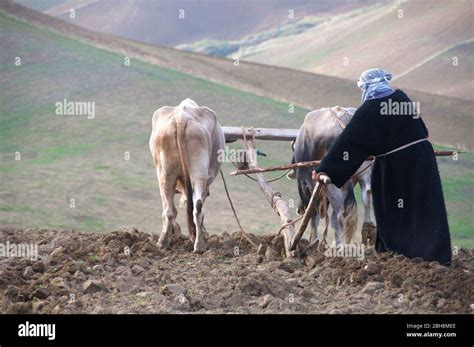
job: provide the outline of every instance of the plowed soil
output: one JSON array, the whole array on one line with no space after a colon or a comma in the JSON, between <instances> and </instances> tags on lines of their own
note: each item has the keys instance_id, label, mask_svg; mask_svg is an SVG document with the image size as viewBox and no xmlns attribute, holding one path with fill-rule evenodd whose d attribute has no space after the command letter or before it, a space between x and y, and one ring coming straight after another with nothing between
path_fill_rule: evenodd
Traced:
<instances>
[{"instance_id":1,"label":"plowed soil","mask_svg":"<svg viewBox=\"0 0 474 347\"><path fill-rule=\"evenodd\" d=\"M265 255L259 255L239 233L208 236L208 251L201 255L192 253L192 243L182 235L170 249L163 250L156 247L157 236L144 233L132 228L115 231L107 234L81 233L70 230L48 230L2 228L0 232L0 242L38 244L38 258L34 260L12 257L0 259L0 313L472 313L474 278L474 259L472 250L459 250L450 268L438 264L391 254L376 254L368 249L363 260L352 258L329 258L316 251L302 259L285 259L281 256L283 244L281 237L270 235L261 237L253 236L270 245Z\"/></svg>"}]
</instances>

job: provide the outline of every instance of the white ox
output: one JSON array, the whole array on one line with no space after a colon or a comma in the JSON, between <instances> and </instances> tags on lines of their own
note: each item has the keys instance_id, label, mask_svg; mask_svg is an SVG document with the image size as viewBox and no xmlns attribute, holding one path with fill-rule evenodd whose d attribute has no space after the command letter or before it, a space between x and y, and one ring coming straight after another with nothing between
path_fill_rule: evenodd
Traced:
<instances>
[{"instance_id":1,"label":"white ox","mask_svg":"<svg viewBox=\"0 0 474 347\"><path fill-rule=\"evenodd\" d=\"M176 107L163 106L154 112L152 123L152 131L149 143L150 149L156 168L163 208L163 228L158 243L158 247L165 247L169 245L173 236L179 236L180 228L176 220L177 212L174 202L175 193L181 193L186 203L187 222L189 233L194 245L194 251L198 253L204 252L206 248L205 230L203 226L204 219L203 206L205 200L209 193L209 187L219 172L221 164L218 160L218 150L223 150L225 142L224 135L214 112L210 108L198 106L192 99L185 99Z\"/></svg>"}]
</instances>

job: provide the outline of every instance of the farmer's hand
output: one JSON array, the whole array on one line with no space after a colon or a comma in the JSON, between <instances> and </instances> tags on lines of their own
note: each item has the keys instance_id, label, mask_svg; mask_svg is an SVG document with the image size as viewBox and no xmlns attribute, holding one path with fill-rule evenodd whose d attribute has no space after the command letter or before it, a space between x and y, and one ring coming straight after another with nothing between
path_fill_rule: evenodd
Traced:
<instances>
[{"instance_id":1,"label":"farmer's hand","mask_svg":"<svg viewBox=\"0 0 474 347\"><path fill-rule=\"evenodd\" d=\"M325 184L330 184L331 182L331 180L329 176L328 176L324 173L317 173L314 169L312 172L312 178L313 180L317 180Z\"/></svg>"}]
</instances>

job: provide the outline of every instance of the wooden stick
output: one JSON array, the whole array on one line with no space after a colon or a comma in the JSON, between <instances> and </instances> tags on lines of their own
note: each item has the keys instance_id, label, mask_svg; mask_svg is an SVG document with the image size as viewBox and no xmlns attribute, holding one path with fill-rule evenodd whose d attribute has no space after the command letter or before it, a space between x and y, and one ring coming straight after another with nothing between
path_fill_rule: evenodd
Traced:
<instances>
[{"instance_id":1,"label":"wooden stick","mask_svg":"<svg viewBox=\"0 0 474 347\"><path fill-rule=\"evenodd\" d=\"M253 128L254 134L254 138L263 140L286 141L292 141L296 140L299 129L290 129L268 128ZM245 137L250 138L252 135L252 128L243 127L231 127L221 126L227 143L235 141L239 139L244 139L244 134L245 132Z\"/></svg>"},{"instance_id":2,"label":"wooden stick","mask_svg":"<svg viewBox=\"0 0 474 347\"><path fill-rule=\"evenodd\" d=\"M313 216L317 202L321 193L322 189L325 189L324 184L317 181L313 190L310 200L306 209L301 223L296 233L293 237L291 241L290 250L294 251L299 241L303 235L312 216Z\"/></svg>"},{"instance_id":3,"label":"wooden stick","mask_svg":"<svg viewBox=\"0 0 474 347\"><path fill-rule=\"evenodd\" d=\"M456 153L464 153L464 151L460 150L442 150L438 151L433 151L435 152L435 156L451 156L455 154Z\"/></svg>"},{"instance_id":4,"label":"wooden stick","mask_svg":"<svg viewBox=\"0 0 474 347\"><path fill-rule=\"evenodd\" d=\"M233 171L229 174L232 176L234 176L246 174L251 174L269 172L273 171L286 170L294 168L303 167L307 167L319 165L322 162L319 160L314 160L316 161L299 162L297 163L278 166L273 166L265 168L258 168L258 167L250 169Z\"/></svg>"},{"instance_id":5,"label":"wooden stick","mask_svg":"<svg viewBox=\"0 0 474 347\"><path fill-rule=\"evenodd\" d=\"M268 182L263 174L257 172L256 178L262 192L267 200L275 211L280 217L282 226L287 224L283 231L285 251L287 257L293 257L294 253L290 249L295 227L292 223L292 219L291 212L287 203L282 197L280 193L272 189ZM247 152L251 160L249 160L249 164L252 168L256 168L258 166L255 153L255 149L252 140L246 140L245 143Z\"/></svg>"},{"instance_id":6,"label":"wooden stick","mask_svg":"<svg viewBox=\"0 0 474 347\"><path fill-rule=\"evenodd\" d=\"M312 161L308 161L295 163L291 164L276 166L272 166L265 168L260 168L258 167L245 170L240 170L234 171L230 173L231 176L235 176L239 175L260 173L285 170L296 168L305 167L309 167L319 165L321 162L321 160L316 160ZM451 156L455 153L462 153L462 151L454 151L449 150L445 151L435 151L435 156ZM373 160L375 157L370 157L366 160Z\"/></svg>"}]
</instances>

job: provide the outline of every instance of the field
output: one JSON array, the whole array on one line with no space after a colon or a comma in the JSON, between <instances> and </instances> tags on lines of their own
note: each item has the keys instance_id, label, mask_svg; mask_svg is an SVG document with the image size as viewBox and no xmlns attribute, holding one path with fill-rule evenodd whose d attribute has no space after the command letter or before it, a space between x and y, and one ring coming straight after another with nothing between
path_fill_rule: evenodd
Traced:
<instances>
[{"instance_id":1,"label":"field","mask_svg":"<svg viewBox=\"0 0 474 347\"><path fill-rule=\"evenodd\" d=\"M22 57L23 65L18 67L13 64L3 65L0 77L7 87L2 93L1 146L1 170L3 178L1 189L0 224L28 227L75 229L85 231L107 231L129 225L135 226L142 231L156 233L160 230L161 220L160 198L153 167L147 144L150 129L151 113L164 104L174 105L187 96L213 108L224 125L248 125L297 128L308 110L296 107L294 114L289 113L287 104L227 87L169 69L155 66L134 59L129 66L124 66L122 56L101 50L40 28L21 23L2 15L0 21L2 26L1 41L9 48L0 52L2 61L12 62L15 56ZM471 153L463 153L458 162L448 158L439 158L454 245L466 247L474 247L473 181L472 176L474 157ZM258 234L275 232L279 228L278 220L256 185L245 177L228 177L227 181L240 218L248 231ZM236 227L223 190L222 182L218 179L211 189L211 196L206 206L208 214L206 219L208 230L213 233L235 231ZM55 116L55 102L65 99L95 101L96 118ZM288 144L260 142L259 148L269 156L259 160L262 166L287 163L291 155ZM282 179L275 184L285 197L297 201L297 193L293 182ZM231 163L223 166L225 173L234 169ZM21 160L15 160L15 152L21 152ZM126 152L131 156L125 161ZM75 206L70 208L72 198Z\"/></svg>"},{"instance_id":2,"label":"field","mask_svg":"<svg viewBox=\"0 0 474 347\"><path fill-rule=\"evenodd\" d=\"M259 256L239 234L212 235L209 240L210 250L201 256L191 252L192 243L185 237L169 250L159 250L155 245L156 237L133 229L126 229L103 235L95 233L79 233L70 231L0 228L0 237L12 243L39 242L39 252L45 255L37 260L12 258L0 260L0 288L4 289L4 304L0 306L0 313L212 313L268 313L275 314L306 313L346 314L430 313L471 313L474 279L472 275L474 261L472 251L463 249L454 258L454 266L449 269L434 262L430 263L387 254L375 255L368 250L364 259L335 257L330 258L316 252L300 259L283 259L279 254L282 250L282 238L269 235L262 237L272 248L268 248L265 256ZM126 255L123 250L128 245L131 254Z\"/></svg>"},{"instance_id":3,"label":"field","mask_svg":"<svg viewBox=\"0 0 474 347\"><path fill-rule=\"evenodd\" d=\"M161 250L155 246L161 227L161 202L154 168L148 146L152 112L162 105L175 105L188 97L215 110L222 125L297 128L310 108L331 105L357 105L357 96L349 80L248 63L236 66L232 61L154 46L96 33L17 8L0 1L0 80L2 87L0 98L0 241L38 244L39 259L0 258L0 313L310 313L472 313L474 226L474 153L461 153L458 160L448 157L438 158L453 240L453 264L451 268L391 254L375 255L372 248L366 249L364 259L327 257L314 250L300 259L283 259L279 220L255 183L244 177L225 177L243 227L269 247L261 256L239 235L220 177L211 187L211 194L205 205L209 249L202 255L193 254L186 233L171 249ZM422 101L434 142L472 149L472 101L414 92ZM257 148L268 155L258 158L261 166L289 163L291 155L290 144L259 141ZM56 103L65 100L95 103L95 117L57 115ZM289 201L294 216L297 204L296 184L284 178L273 184ZM225 163L222 170L227 174L234 169L231 163ZM178 209L178 219L183 227L183 209Z\"/></svg>"}]
</instances>

